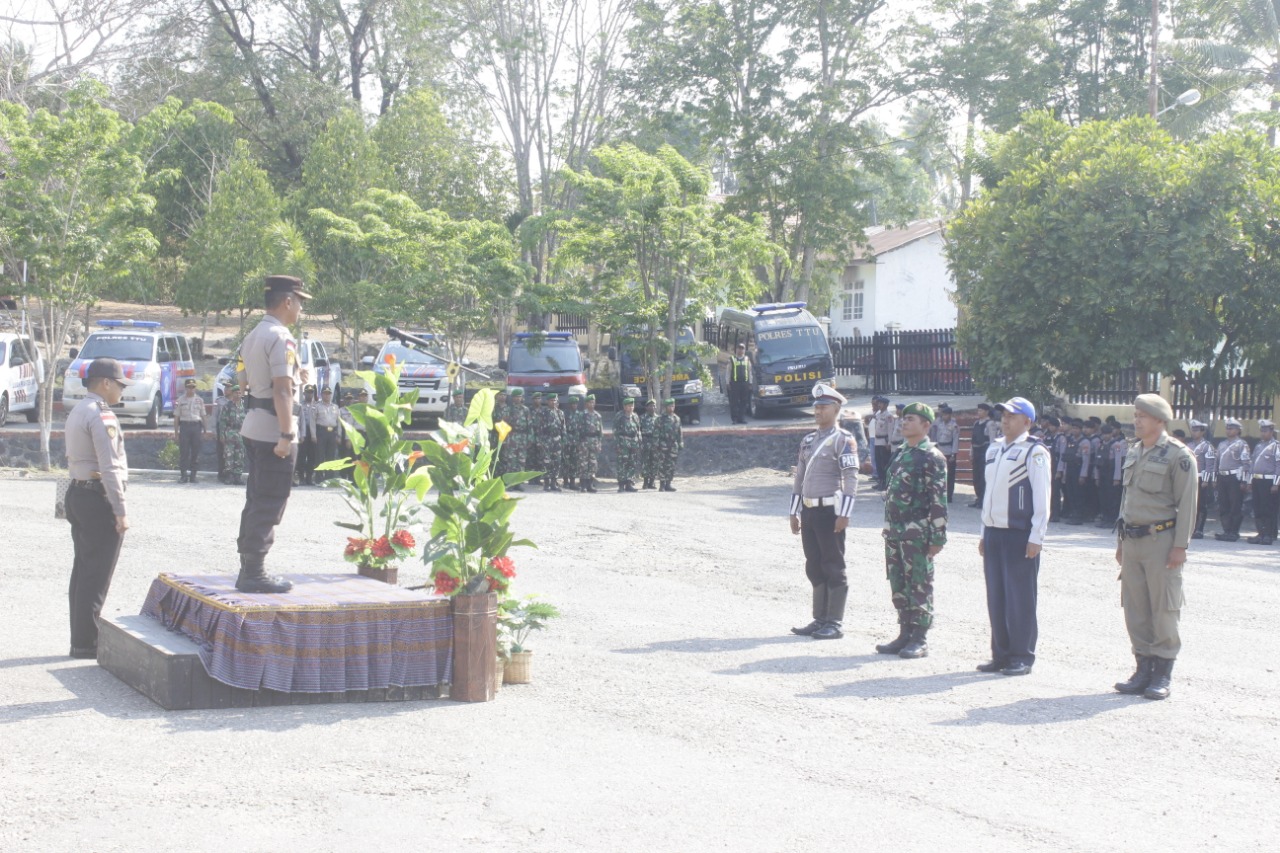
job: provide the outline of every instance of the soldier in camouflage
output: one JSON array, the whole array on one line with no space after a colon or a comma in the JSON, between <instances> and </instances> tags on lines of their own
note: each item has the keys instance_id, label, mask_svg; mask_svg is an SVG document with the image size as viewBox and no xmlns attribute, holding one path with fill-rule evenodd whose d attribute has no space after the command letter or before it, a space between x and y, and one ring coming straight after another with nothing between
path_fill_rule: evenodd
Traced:
<instances>
[{"instance_id":1,"label":"soldier in camouflage","mask_svg":"<svg viewBox=\"0 0 1280 853\"><path fill-rule=\"evenodd\" d=\"M577 434L579 491L583 491L593 493L597 492L595 485L599 454L602 448L603 436L603 418L595 409L596 399L594 393L585 395L585 410L579 413Z\"/></svg>"},{"instance_id":2,"label":"soldier in camouflage","mask_svg":"<svg viewBox=\"0 0 1280 853\"><path fill-rule=\"evenodd\" d=\"M449 422L461 425L465 422L468 411L465 401L465 391L461 388L456 388L451 393L451 402L446 408L445 412L442 419Z\"/></svg>"},{"instance_id":3,"label":"soldier in camouflage","mask_svg":"<svg viewBox=\"0 0 1280 853\"><path fill-rule=\"evenodd\" d=\"M499 465L499 473L513 473L527 470L526 465L527 454L533 430L533 422L530 409L524 405L524 389L516 387L509 394L510 401L506 407L504 420L510 425L511 431L504 443ZM524 491L523 484L511 487L511 491Z\"/></svg>"},{"instance_id":4,"label":"soldier in camouflage","mask_svg":"<svg viewBox=\"0 0 1280 853\"><path fill-rule=\"evenodd\" d=\"M618 492L636 492L634 481L641 463L642 437L639 417L634 413L634 398L628 396L622 400L623 406L615 417L613 428L616 449Z\"/></svg>"},{"instance_id":5,"label":"soldier in camouflage","mask_svg":"<svg viewBox=\"0 0 1280 853\"><path fill-rule=\"evenodd\" d=\"M529 398L529 413L531 417L531 429L528 439L525 464L527 470L545 472L545 466L543 461L537 426L543 410L543 395L539 392L533 392ZM543 474L533 479L531 483L537 485L543 485Z\"/></svg>"},{"instance_id":6,"label":"soldier in camouflage","mask_svg":"<svg viewBox=\"0 0 1280 853\"><path fill-rule=\"evenodd\" d=\"M570 394L566 399L566 410L564 414L564 442L562 446L560 465L560 473L564 487L570 490L577 490L578 469L580 438L579 428L580 424L579 400L578 396Z\"/></svg>"},{"instance_id":7,"label":"soldier in camouflage","mask_svg":"<svg viewBox=\"0 0 1280 853\"><path fill-rule=\"evenodd\" d=\"M947 460L927 436L935 418L932 407L918 402L905 406L901 420L904 442L889 463L883 535L885 542L886 568L900 629L899 636L891 642L875 646L880 654L897 654L903 658L920 658L927 655L926 636L933 619L933 559L945 545L947 518Z\"/></svg>"},{"instance_id":8,"label":"soldier in camouflage","mask_svg":"<svg viewBox=\"0 0 1280 853\"><path fill-rule=\"evenodd\" d=\"M565 414L559 408L557 394L547 394L546 404L539 410L535 430L542 457L542 464L545 471L542 484L544 491L562 491L557 479L560 474L561 462L566 430Z\"/></svg>"},{"instance_id":9,"label":"soldier in camouflage","mask_svg":"<svg viewBox=\"0 0 1280 853\"><path fill-rule=\"evenodd\" d=\"M654 431L656 476L661 485L659 490L669 492L677 491L672 484L679 454L683 447L681 421L675 410L675 398L665 398L664 403L664 413L657 417Z\"/></svg>"},{"instance_id":10,"label":"soldier in camouflage","mask_svg":"<svg viewBox=\"0 0 1280 853\"><path fill-rule=\"evenodd\" d=\"M641 471L643 479L643 489L650 489L655 488L655 479L657 475L657 468L658 450L655 431L659 417L655 400L650 399L645 402L645 411L640 417L641 445Z\"/></svg>"},{"instance_id":11,"label":"soldier in camouflage","mask_svg":"<svg viewBox=\"0 0 1280 853\"><path fill-rule=\"evenodd\" d=\"M245 416L245 410L241 390L238 384L232 383L225 388L227 401L219 410L218 415L219 421L217 426L224 438L225 483L241 486L245 467L245 452L240 432Z\"/></svg>"}]
</instances>

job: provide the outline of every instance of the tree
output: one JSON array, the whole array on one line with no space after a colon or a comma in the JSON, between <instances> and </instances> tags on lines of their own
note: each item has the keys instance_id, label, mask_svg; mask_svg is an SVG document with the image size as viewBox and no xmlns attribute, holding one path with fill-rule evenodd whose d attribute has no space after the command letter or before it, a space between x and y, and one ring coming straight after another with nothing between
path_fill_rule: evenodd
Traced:
<instances>
[{"instance_id":1,"label":"tree","mask_svg":"<svg viewBox=\"0 0 1280 853\"><path fill-rule=\"evenodd\" d=\"M641 355L652 399L662 399L670 394L672 357L681 327L702 316L710 305L742 302L756 294L760 284L755 270L778 250L769 242L762 222L724 214L708 197L710 173L691 164L669 145L650 155L629 144L596 148L597 171L566 172L566 178L578 197L578 205L556 223L561 243L555 260L582 286L582 298L604 326L617 330L628 327L644 331Z\"/></svg>"},{"instance_id":2,"label":"tree","mask_svg":"<svg viewBox=\"0 0 1280 853\"><path fill-rule=\"evenodd\" d=\"M1182 382L1202 408L1208 388L1232 368L1247 363L1265 370L1259 375L1274 386L1280 359L1280 315L1273 309L1280 296L1280 246L1274 213L1280 190L1280 156L1258 135L1229 132L1198 142L1177 143L1149 118L1086 123L1077 129L1038 113L1022 128L992 141L989 188L950 225L948 252L961 310L959 339L979 388L993 397L1081 393L1117 370L1156 371ZM1194 382L1189 372L1201 368Z\"/></svg>"},{"instance_id":3,"label":"tree","mask_svg":"<svg viewBox=\"0 0 1280 853\"><path fill-rule=\"evenodd\" d=\"M11 277L10 288L39 302L38 334L48 348L40 395L41 461L46 470L50 464L49 443L54 387L61 353L76 313L94 303L103 288L148 260L157 248L153 235L141 224L152 211L154 199L143 191L146 167L130 146L130 125L101 102L106 88L88 82L69 92L65 109L59 116L42 109L30 114L16 103L0 102L0 138L5 176L0 182L0 257ZM25 262L28 273L25 281L17 276Z\"/></svg>"}]
</instances>

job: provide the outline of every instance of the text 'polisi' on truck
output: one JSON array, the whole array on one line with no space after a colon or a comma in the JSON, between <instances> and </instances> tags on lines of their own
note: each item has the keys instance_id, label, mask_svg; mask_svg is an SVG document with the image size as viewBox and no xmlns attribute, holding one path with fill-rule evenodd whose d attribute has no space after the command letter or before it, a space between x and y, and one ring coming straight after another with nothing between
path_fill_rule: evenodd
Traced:
<instances>
[{"instance_id":1,"label":"text 'polisi' on truck","mask_svg":"<svg viewBox=\"0 0 1280 853\"><path fill-rule=\"evenodd\" d=\"M701 364L697 351L697 341L691 326L682 326L677 337L671 375L671 397L675 399L677 413L685 423L699 423L704 389L701 377ZM623 397L635 397L638 411L643 411L645 403L650 397L642 349L645 329L626 328L618 336L617 344L608 348L606 355L613 364L613 372L617 379L614 397L619 403ZM659 383L664 378L659 370Z\"/></svg>"},{"instance_id":2,"label":"text 'polisi' on truck","mask_svg":"<svg viewBox=\"0 0 1280 853\"><path fill-rule=\"evenodd\" d=\"M834 363L825 331L803 302L759 304L747 310L723 309L719 322L728 330L730 351L739 342L755 341L755 351L752 355L752 384L751 413L788 408L803 408L812 404L812 388L817 382L834 382Z\"/></svg>"}]
</instances>

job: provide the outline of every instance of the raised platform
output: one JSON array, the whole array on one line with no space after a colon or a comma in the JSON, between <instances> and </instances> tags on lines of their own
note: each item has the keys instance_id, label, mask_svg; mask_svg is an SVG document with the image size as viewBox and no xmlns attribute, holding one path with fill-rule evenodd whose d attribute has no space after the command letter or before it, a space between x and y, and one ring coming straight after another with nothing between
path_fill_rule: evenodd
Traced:
<instances>
[{"instance_id":1,"label":"raised platform","mask_svg":"<svg viewBox=\"0 0 1280 853\"><path fill-rule=\"evenodd\" d=\"M448 686L397 687L339 692L283 692L269 689L249 690L232 687L210 677L201 661L199 647L186 637L166 629L157 621L149 617L139 615L99 619L98 663L121 680L167 710L234 708L332 703L353 703L439 699Z\"/></svg>"}]
</instances>

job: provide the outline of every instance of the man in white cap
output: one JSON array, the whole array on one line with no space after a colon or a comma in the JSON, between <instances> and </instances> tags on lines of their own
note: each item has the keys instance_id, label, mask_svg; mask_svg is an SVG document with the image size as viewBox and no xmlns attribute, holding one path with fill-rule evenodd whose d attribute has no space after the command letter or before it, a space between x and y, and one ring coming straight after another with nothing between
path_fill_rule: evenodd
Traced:
<instances>
[{"instance_id":1,"label":"man in white cap","mask_svg":"<svg viewBox=\"0 0 1280 853\"><path fill-rule=\"evenodd\" d=\"M1280 442L1277 442L1274 422L1262 418L1259 422L1260 440L1253 450L1251 463L1253 512L1255 521L1256 535L1245 540L1251 544L1272 545L1277 537L1277 508L1280 503L1280 450Z\"/></svg>"},{"instance_id":2,"label":"man in white cap","mask_svg":"<svg viewBox=\"0 0 1280 853\"><path fill-rule=\"evenodd\" d=\"M811 584L813 621L805 627L792 629L793 633L821 640L837 639L843 636L841 628L848 591L844 557L846 528L852 515L859 467L859 455L854 435L838 426L838 415L847 399L828 384L817 384L812 391L816 429L802 440L795 471L789 515L792 533L801 535L807 576Z\"/></svg>"},{"instance_id":3,"label":"man in white cap","mask_svg":"<svg viewBox=\"0 0 1280 853\"><path fill-rule=\"evenodd\" d=\"M1196 525L1191 539L1202 539L1208 509L1213 497L1213 487L1216 476L1217 457L1212 442L1207 439L1207 423L1192 419L1189 424L1192 432L1192 439L1187 445L1195 456L1199 475Z\"/></svg>"},{"instance_id":4,"label":"man in white cap","mask_svg":"<svg viewBox=\"0 0 1280 853\"><path fill-rule=\"evenodd\" d=\"M1036 416L1035 407L1025 398L1015 397L994 407L1001 418L1002 436L991 444L986 456L985 487L981 514L978 550L983 559L991 637L991 660L976 667L981 672L1017 676L1030 674L1034 664L1038 629L1037 606L1040 555L1047 529L1051 505L1052 460L1050 452L1041 441L1029 435Z\"/></svg>"},{"instance_id":5,"label":"man in white cap","mask_svg":"<svg viewBox=\"0 0 1280 853\"><path fill-rule=\"evenodd\" d=\"M1173 412L1168 402L1157 394L1141 394L1135 399L1134 430L1137 440L1130 448L1122 470L1124 486L1116 558L1121 567L1121 601L1137 667L1128 681L1115 684L1116 691L1156 700L1169 697L1172 667L1181 647L1178 626L1180 611L1183 604L1182 570L1195 518L1198 477L1193 453L1165 431Z\"/></svg>"},{"instance_id":6,"label":"man in white cap","mask_svg":"<svg viewBox=\"0 0 1280 853\"><path fill-rule=\"evenodd\" d=\"M1226 436L1218 447L1217 479L1219 518L1223 531L1214 535L1216 540L1232 542L1238 541L1242 519L1243 491L1249 487L1249 474L1251 461L1249 445L1241 436L1241 422L1234 418L1227 418L1225 422Z\"/></svg>"}]
</instances>

